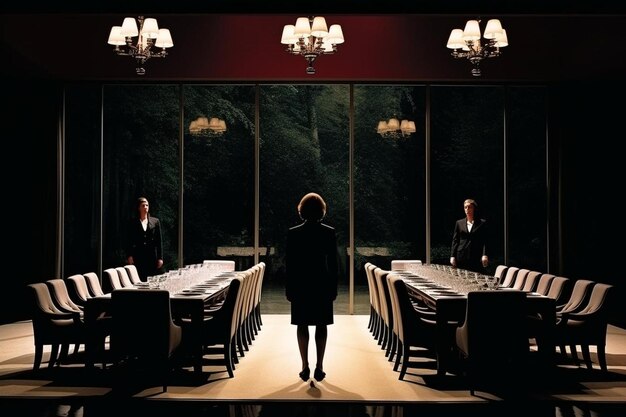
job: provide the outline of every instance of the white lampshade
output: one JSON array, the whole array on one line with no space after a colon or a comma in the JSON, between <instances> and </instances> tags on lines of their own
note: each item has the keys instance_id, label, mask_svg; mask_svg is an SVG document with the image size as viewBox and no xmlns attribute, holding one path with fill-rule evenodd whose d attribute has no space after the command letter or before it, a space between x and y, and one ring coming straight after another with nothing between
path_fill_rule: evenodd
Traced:
<instances>
[{"instance_id":1,"label":"white lampshade","mask_svg":"<svg viewBox=\"0 0 626 417\"><path fill-rule=\"evenodd\" d=\"M309 21L310 20L306 17L299 17L296 22L294 32L295 35L299 37L305 37L311 35L311 29Z\"/></svg>"},{"instance_id":2,"label":"white lampshade","mask_svg":"<svg viewBox=\"0 0 626 417\"><path fill-rule=\"evenodd\" d=\"M142 35L145 37L152 39L157 38L159 31L157 20L154 18L146 18L143 23L142 30Z\"/></svg>"},{"instance_id":3,"label":"white lampshade","mask_svg":"<svg viewBox=\"0 0 626 417\"><path fill-rule=\"evenodd\" d=\"M466 24L465 28L463 32L463 40L467 41L469 40L474 41L479 40L481 36L479 24L477 20L469 20Z\"/></svg>"},{"instance_id":4,"label":"white lampshade","mask_svg":"<svg viewBox=\"0 0 626 417\"><path fill-rule=\"evenodd\" d=\"M312 35L316 37L325 37L328 33L328 29L325 18L323 17L318 16L314 18L311 29L311 35Z\"/></svg>"},{"instance_id":5,"label":"white lampshade","mask_svg":"<svg viewBox=\"0 0 626 417\"><path fill-rule=\"evenodd\" d=\"M295 26L293 25L285 25L282 32L281 41L282 44L291 44L295 43L298 39L298 37L294 34Z\"/></svg>"},{"instance_id":6,"label":"white lampshade","mask_svg":"<svg viewBox=\"0 0 626 417\"><path fill-rule=\"evenodd\" d=\"M174 46L173 41L169 29L162 28L164 29L159 29L158 33L156 37L155 46L163 48L168 48Z\"/></svg>"},{"instance_id":7,"label":"white lampshade","mask_svg":"<svg viewBox=\"0 0 626 417\"><path fill-rule=\"evenodd\" d=\"M385 121L379 121L378 124L377 129L377 133L383 133L387 131L388 129L387 122Z\"/></svg>"},{"instance_id":8,"label":"white lampshade","mask_svg":"<svg viewBox=\"0 0 626 417\"><path fill-rule=\"evenodd\" d=\"M328 34L325 39L327 41L333 44L339 44L344 43L344 38L341 26L337 24L333 24L330 28Z\"/></svg>"},{"instance_id":9,"label":"white lampshade","mask_svg":"<svg viewBox=\"0 0 626 417\"><path fill-rule=\"evenodd\" d=\"M484 35L483 35L485 39L495 39L503 30L501 23L498 19L490 19L487 23L486 27L485 28Z\"/></svg>"},{"instance_id":10,"label":"white lampshade","mask_svg":"<svg viewBox=\"0 0 626 417\"><path fill-rule=\"evenodd\" d=\"M123 45L127 42L125 42L125 38L121 33L121 26L113 26L111 29L107 43L113 45Z\"/></svg>"},{"instance_id":11,"label":"white lampshade","mask_svg":"<svg viewBox=\"0 0 626 417\"><path fill-rule=\"evenodd\" d=\"M389 130L399 130L400 126L400 122L396 118L392 118L388 121L387 126Z\"/></svg>"},{"instance_id":12,"label":"white lampshade","mask_svg":"<svg viewBox=\"0 0 626 417\"><path fill-rule=\"evenodd\" d=\"M126 37L133 37L138 36L139 32L138 31L137 23L135 19L131 17L126 17L123 22L121 29L121 34Z\"/></svg>"},{"instance_id":13,"label":"white lampshade","mask_svg":"<svg viewBox=\"0 0 626 417\"><path fill-rule=\"evenodd\" d=\"M457 49L462 48L466 45L463 39L463 30L456 28L458 29L453 29L450 34L449 38L447 42L447 48L453 49Z\"/></svg>"},{"instance_id":14,"label":"white lampshade","mask_svg":"<svg viewBox=\"0 0 626 417\"><path fill-rule=\"evenodd\" d=\"M416 128L415 123L414 121L408 121L406 126L402 130L407 133L412 133L416 132Z\"/></svg>"},{"instance_id":15,"label":"white lampshade","mask_svg":"<svg viewBox=\"0 0 626 417\"><path fill-rule=\"evenodd\" d=\"M218 131L222 132L226 131L226 124L224 120L220 119L219 122Z\"/></svg>"},{"instance_id":16,"label":"white lampshade","mask_svg":"<svg viewBox=\"0 0 626 417\"><path fill-rule=\"evenodd\" d=\"M326 38L324 38L324 40L321 46L322 50L326 53L330 53L334 51L332 43L326 40Z\"/></svg>"},{"instance_id":17,"label":"white lampshade","mask_svg":"<svg viewBox=\"0 0 626 417\"><path fill-rule=\"evenodd\" d=\"M507 34L505 29L502 29L502 32L496 36L496 46L499 47L504 47L508 46L508 39Z\"/></svg>"}]
</instances>

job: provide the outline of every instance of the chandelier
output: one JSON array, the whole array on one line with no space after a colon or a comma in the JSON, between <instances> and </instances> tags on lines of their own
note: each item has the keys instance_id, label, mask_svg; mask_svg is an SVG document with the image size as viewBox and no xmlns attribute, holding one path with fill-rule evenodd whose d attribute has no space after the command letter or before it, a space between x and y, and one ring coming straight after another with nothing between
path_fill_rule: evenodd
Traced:
<instances>
[{"instance_id":1,"label":"chandelier","mask_svg":"<svg viewBox=\"0 0 626 417\"><path fill-rule=\"evenodd\" d=\"M173 47L173 42L169 29L163 28L159 29L156 19L140 16L136 19L131 17L126 17L123 22L122 26L112 26L107 43L115 46L114 52L118 55L123 56L129 56L135 59L137 64L136 71L137 75L145 75L144 63L151 58L162 58L167 56L166 48ZM153 47L162 49L157 51ZM133 40L136 36L137 40Z\"/></svg>"},{"instance_id":2,"label":"chandelier","mask_svg":"<svg viewBox=\"0 0 626 417\"><path fill-rule=\"evenodd\" d=\"M210 121L207 117L201 116L195 120L190 123L189 130L190 134L196 136L221 136L227 130L225 121L221 119L214 117L210 118Z\"/></svg>"},{"instance_id":3,"label":"chandelier","mask_svg":"<svg viewBox=\"0 0 626 417\"><path fill-rule=\"evenodd\" d=\"M394 117L386 121L383 120L378 122L377 131L378 134L385 138L394 138L405 137L417 131L416 130L415 122L404 119L400 122L397 118Z\"/></svg>"},{"instance_id":4,"label":"chandelier","mask_svg":"<svg viewBox=\"0 0 626 417\"><path fill-rule=\"evenodd\" d=\"M497 19L490 19L487 23L483 36L484 40L481 44L480 20L471 20L467 21L464 30L458 29L453 29L450 34L446 47L454 50L450 54L455 58L467 58L473 66L472 71L472 76L481 76L480 62L484 59L496 57L501 54L500 48L508 46L508 42L506 30L502 28L500 21Z\"/></svg>"},{"instance_id":5,"label":"chandelier","mask_svg":"<svg viewBox=\"0 0 626 417\"><path fill-rule=\"evenodd\" d=\"M299 17L296 21L296 25L285 25L283 29L281 40L282 44L288 45L286 51L291 54L303 56L306 60L308 65L306 69L306 74L315 74L314 62L319 55L326 54L331 54L337 51L337 45L344 42L343 32L341 26L337 24L333 24L328 28L324 17L316 16L318 17Z\"/></svg>"}]
</instances>

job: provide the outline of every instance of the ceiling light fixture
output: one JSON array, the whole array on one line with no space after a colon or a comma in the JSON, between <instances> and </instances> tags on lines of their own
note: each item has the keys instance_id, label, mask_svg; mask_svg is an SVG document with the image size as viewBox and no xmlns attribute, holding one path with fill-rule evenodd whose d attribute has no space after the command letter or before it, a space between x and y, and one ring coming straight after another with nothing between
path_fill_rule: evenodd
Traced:
<instances>
[{"instance_id":1,"label":"ceiling light fixture","mask_svg":"<svg viewBox=\"0 0 626 417\"><path fill-rule=\"evenodd\" d=\"M344 38L341 26L337 24L333 24L328 28L324 17L316 16L318 17L299 17L294 25L285 25L283 29L281 40L282 44L288 45L286 51L291 54L304 56L308 64L306 71L307 74L315 74L314 62L319 55L326 54L331 54L337 51L337 45L344 42Z\"/></svg>"},{"instance_id":2,"label":"ceiling light fixture","mask_svg":"<svg viewBox=\"0 0 626 417\"><path fill-rule=\"evenodd\" d=\"M385 138L395 138L406 137L417 131L416 130L415 122L404 119L400 122L397 118L394 117L386 121L383 120L378 122L377 131L378 134Z\"/></svg>"},{"instance_id":3,"label":"ceiling light fixture","mask_svg":"<svg viewBox=\"0 0 626 417\"><path fill-rule=\"evenodd\" d=\"M131 17L126 17L123 22L122 26L112 26L107 43L115 46L114 52L118 55L123 56L129 56L136 59L137 64L136 71L137 75L145 75L144 63L151 58L162 58L167 56L166 48L173 47L173 42L169 29L163 28L159 29L156 19L140 16L136 19ZM153 47L161 48L160 52L155 50L154 51ZM132 39L137 37L136 42Z\"/></svg>"},{"instance_id":4,"label":"ceiling light fixture","mask_svg":"<svg viewBox=\"0 0 626 417\"><path fill-rule=\"evenodd\" d=\"M483 36L485 44L481 43L480 20L471 20L467 21L464 30L458 29L453 29L450 34L446 47L454 50L450 54L455 58L467 58L473 66L472 71L472 75L477 77L481 75L480 63L483 59L496 57L501 55L500 48L508 46L508 40L506 30L502 28L500 21L497 19L490 19L487 23Z\"/></svg>"}]
</instances>

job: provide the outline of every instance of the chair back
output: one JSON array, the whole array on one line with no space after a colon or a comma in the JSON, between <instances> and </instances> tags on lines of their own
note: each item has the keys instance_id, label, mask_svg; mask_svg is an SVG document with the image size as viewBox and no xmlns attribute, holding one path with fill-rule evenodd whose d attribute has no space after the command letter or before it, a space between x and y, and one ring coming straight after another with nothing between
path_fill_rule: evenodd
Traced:
<instances>
[{"instance_id":1,"label":"chair back","mask_svg":"<svg viewBox=\"0 0 626 417\"><path fill-rule=\"evenodd\" d=\"M540 277L535 292L542 295L547 296L548 293L551 285L552 281L555 277L553 274L543 273Z\"/></svg>"},{"instance_id":2,"label":"chair back","mask_svg":"<svg viewBox=\"0 0 626 417\"><path fill-rule=\"evenodd\" d=\"M525 292L534 292L537 286L539 279L541 275L541 272L535 271L529 271L526 277L526 279L523 286L521 290Z\"/></svg>"},{"instance_id":3,"label":"chair back","mask_svg":"<svg viewBox=\"0 0 626 417\"><path fill-rule=\"evenodd\" d=\"M575 282L569 298L566 303L557 307L557 313L570 313L577 312L584 308L593 287L596 283L593 281L580 279Z\"/></svg>"},{"instance_id":4,"label":"chair back","mask_svg":"<svg viewBox=\"0 0 626 417\"><path fill-rule=\"evenodd\" d=\"M235 271L235 261L231 260L204 260L202 264L204 268L206 268L211 271L222 272L230 272Z\"/></svg>"},{"instance_id":5,"label":"chair back","mask_svg":"<svg viewBox=\"0 0 626 417\"><path fill-rule=\"evenodd\" d=\"M422 261L420 260L392 260L391 263L391 270L393 271L404 270L411 270L418 266L422 265Z\"/></svg>"},{"instance_id":6,"label":"chair back","mask_svg":"<svg viewBox=\"0 0 626 417\"><path fill-rule=\"evenodd\" d=\"M470 291L467 296L467 302L464 322L457 329L457 343L466 356L474 363L478 362L492 369L501 365L510 364L514 361L523 361L529 350L529 343L526 330L526 318L527 314L526 301L526 295L523 291L510 290L508 291Z\"/></svg>"},{"instance_id":7,"label":"chair back","mask_svg":"<svg viewBox=\"0 0 626 417\"><path fill-rule=\"evenodd\" d=\"M105 295L100 282L98 275L94 272L88 272L82 275L85 276L91 295L95 297Z\"/></svg>"},{"instance_id":8,"label":"chair back","mask_svg":"<svg viewBox=\"0 0 626 417\"><path fill-rule=\"evenodd\" d=\"M70 294L70 298L75 301L76 304L83 306L86 304L88 299L93 298L89 290L86 279L83 274L70 275L67 279L68 283L68 290Z\"/></svg>"},{"instance_id":9,"label":"chair back","mask_svg":"<svg viewBox=\"0 0 626 417\"><path fill-rule=\"evenodd\" d=\"M503 287L508 287L510 288L514 284L516 276L520 268L511 266L507 268L504 278L501 282L500 286Z\"/></svg>"},{"instance_id":10,"label":"chair back","mask_svg":"<svg viewBox=\"0 0 626 417\"><path fill-rule=\"evenodd\" d=\"M43 356L43 345L52 345L47 367L51 367L56 363L60 346L65 353L71 343L80 343L84 340L85 336L84 328L80 319L80 314L75 312L71 313L60 310L53 299L49 285L45 283L33 283L28 285L30 297L30 311L33 330L33 336L35 347L35 354L33 368L35 370L39 369Z\"/></svg>"},{"instance_id":11,"label":"chair back","mask_svg":"<svg viewBox=\"0 0 626 417\"><path fill-rule=\"evenodd\" d=\"M569 278L560 276L555 276L552 280L547 296L555 300L558 305L567 292L567 287L569 284Z\"/></svg>"},{"instance_id":12,"label":"chair back","mask_svg":"<svg viewBox=\"0 0 626 417\"><path fill-rule=\"evenodd\" d=\"M142 290L131 288L115 289L111 294L111 305L112 325L110 339L110 344L115 363L119 364L123 361L130 363L137 363L160 371L163 381L163 391L167 391L167 373L171 367L170 361L180 345L182 340L182 328L173 322L171 308L169 290Z\"/></svg>"},{"instance_id":13,"label":"chair back","mask_svg":"<svg viewBox=\"0 0 626 417\"><path fill-rule=\"evenodd\" d=\"M131 281L133 285L142 282L137 269L135 265L131 264L124 266Z\"/></svg>"},{"instance_id":14,"label":"chair back","mask_svg":"<svg viewBox=\"0 0 626 417\"><path fill-rule=\"evenodd\" d=\"M63 279L58 278L46 281L46 285L48 285L53 300L61 311L68 312L74 312L78 313L82 315L83 308L74 302L70 297L68 289L66 283Z\"/></svg>"},{"instance_id":15,"label":"chair back","mask_svg":"<svg viewBox=\"0 0 626 417\"><path fill-rule=\"evenodd\" d=\"M119 274L115 268L109 268L104 270L104 287L106 293L111 292L115 290L124 288L120 280Z\"/></svg>"},{"instance_id":16,"label":"chair back","mask_svg":"<svg viewBox=\"0 0 626 417\"><path fill-rule=\"evenodd\" d=\"M127 270L125 267L116 267L115 269L117 272L119 276L119 280L121 284L124 288L129 288L134 287L134 286L133 282L132 282Z\"/></svg>"},{"instance_id":17,"label":"chair back","mask_svg":"<svg viewBox=\"0 0 626 417\"><path fill-rule=\"evenodd\" d=\"M502 282L505 276L508 266L507 266L503 264L498 264L500 265L497 265L495 270L494 275L500 282Z\"/></svg>"},{"instance_id":18,"label":"chair back","mask_svg":"<svg viewBox=\"0 0 626 417\"><path fill-rule=\"evenodd\" d=\"M510 287L516 290L522 290L525 284L526 279L530 271L531 270L525 269L519 269L516 275L513 283Z\"/></svg>"}]
</instances>

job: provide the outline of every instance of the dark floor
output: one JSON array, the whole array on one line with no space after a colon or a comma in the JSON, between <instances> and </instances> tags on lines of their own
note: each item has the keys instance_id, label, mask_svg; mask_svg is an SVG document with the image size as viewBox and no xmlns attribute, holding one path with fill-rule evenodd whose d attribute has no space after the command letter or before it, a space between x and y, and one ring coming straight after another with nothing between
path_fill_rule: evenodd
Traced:
<instances>
[{"instance_id":1,"label":"dark floor","mask_svg":"<svg viewBox=\"0 0 626 417\"><path fill-rule=\"evenodd\" d=\"M136 415L155 417L177 416L182 417L332 417L437 417L460 416L503 417L509 415L539 417L620 417L624 415L624 405L608 403L596 404L527 404L515 401L489 404L412 404L408 405L343 403L328 404L296 402L236 403L157 401L150 402L128 399L103 398L98 400L78 401L49 401L44 399L34 400L4 400L0 405L0 413L4 416L37 417L109 417L118 414L125 416Z\"/></svg>"}]
</instances>

